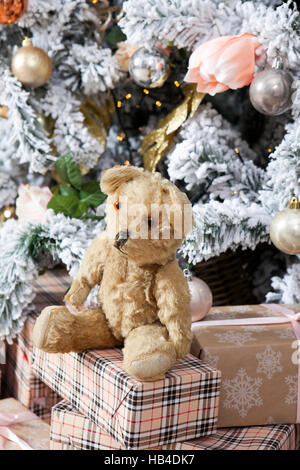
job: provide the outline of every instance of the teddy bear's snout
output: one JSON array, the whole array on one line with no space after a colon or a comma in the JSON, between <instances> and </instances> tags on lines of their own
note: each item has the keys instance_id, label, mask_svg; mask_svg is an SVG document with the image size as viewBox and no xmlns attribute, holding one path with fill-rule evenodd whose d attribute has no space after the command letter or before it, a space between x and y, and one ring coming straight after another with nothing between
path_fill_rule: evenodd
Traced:
<instances>
[{"instance_id":1,"label":"teddy bear's snout","mask_svg":"<svg viewBox=\"0 0 300 470\"><path fill-rule=\"evenodd\" d=\"M129 233L128 230L126 231L122 231L117 233L115 237L115 247L119 249L119 250L124 246L127 241L129 237Z\"/></svg>"}]
</instances>

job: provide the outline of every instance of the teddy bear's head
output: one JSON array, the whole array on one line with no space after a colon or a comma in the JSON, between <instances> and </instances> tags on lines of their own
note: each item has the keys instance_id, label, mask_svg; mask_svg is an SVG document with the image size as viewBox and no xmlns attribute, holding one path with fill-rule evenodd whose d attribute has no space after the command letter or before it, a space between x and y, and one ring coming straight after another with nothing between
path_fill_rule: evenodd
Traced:
<instances>
[{"instance_id":1,"label":"teddy bear's head","mask_svg":"<svg viewBox=\"0 0 300 470\"><path fill-rule=\"evenodd\" d=\"M121 254L135 260L138 265L151 264L164 264L173 258L185 235L192 229L192 218L191 205L185 193L179 191L177 187L167 180L161 177L160 173L151 173L140 168L129 166L116 166L102 173L101 184L102 191L108 195L106 210L107 220L107 234L113 241L114 246Z\"/></svg>"}]
</instances>

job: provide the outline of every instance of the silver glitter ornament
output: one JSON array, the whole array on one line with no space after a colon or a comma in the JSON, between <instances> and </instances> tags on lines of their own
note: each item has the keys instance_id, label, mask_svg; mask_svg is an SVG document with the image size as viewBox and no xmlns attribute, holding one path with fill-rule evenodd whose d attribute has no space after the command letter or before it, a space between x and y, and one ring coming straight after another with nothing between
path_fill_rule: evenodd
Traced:
<instances>
[{"instance_id":1,"label":"silver glitter ornament","mask_svg":"<svg viewBox=\"0 0 300 470\"><path fill-rule=\"evenodd\" d=\"M169 64L169 60L167 54L159 48L155 48L150 50L144 47L140 47L130 58L129 65L129 73L133 80L139 85L145 87L154 88L162 86L167 79L170 71Z\"/></svg>"},{"instance_id":2,"label":"silver glitter ornament","mask_svg":"<svg viewBox=\"0 0 300 470\"><path fill-rule=\"evenodd\" d=\"M257 74L251 84L249 94L251 103L256 110L265 115L279 115L287 111L292 105L291 97L292 93L292 83L293 81L291 76L287 71L283 70L270 68Z\"/></svg>"}]
</instances>

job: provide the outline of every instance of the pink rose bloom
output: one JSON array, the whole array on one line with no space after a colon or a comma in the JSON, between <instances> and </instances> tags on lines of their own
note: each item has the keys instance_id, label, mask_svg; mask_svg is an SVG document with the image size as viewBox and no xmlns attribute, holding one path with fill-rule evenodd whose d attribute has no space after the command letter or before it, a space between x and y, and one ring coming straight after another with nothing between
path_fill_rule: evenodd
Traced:
<instances>
[{"instance_id":1,"label":"pink rose bloom","mask_svg":"<svg viewBox=\"0 0 300 470\"><path fill-rule=\"evenodd\" d=\"M23 224L28 222L37 223L46 221L46 212L48 203L53 195L48 187L31 187L28 185L20 185L18 192L19 195L16 201L16 214L18 217L20 223Z\"/></svg>"},{"instance_id":2,"label":"pink rose bloom","mask_svg":"<svg viewBox=\"0 0 300 470\"><path fill-rule=\"evenodd\" d=\"M262 45L257 40L256 36L250 33L244 33L238 36L225 36L214 39L202 44L196 48L190 57L189 62L189 70L184 80L191 83L197 83L197 91L213 95L231 89L241 88L250 84L254 77L255 57L258 53L257 49Z\"/></svg>"}]
</instances>

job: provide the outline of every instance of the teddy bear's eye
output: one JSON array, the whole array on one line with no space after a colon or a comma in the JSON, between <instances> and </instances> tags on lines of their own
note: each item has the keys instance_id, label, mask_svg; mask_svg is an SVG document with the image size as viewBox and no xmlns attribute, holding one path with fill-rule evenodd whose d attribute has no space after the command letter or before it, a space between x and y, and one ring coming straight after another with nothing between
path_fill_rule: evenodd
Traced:
<instances>
[{"instance_id":1,"label":"teddy bear's eye","mask_svg":"<svg viewBox=\"0 0 300 470\"><path fill-rule=\"evenodd\" d=\"M117 212L120 208L120 203L118 199L117 201L115 201L113 205L114 205L115 210L117 210Z\"/></svg>"}]
</instances>

